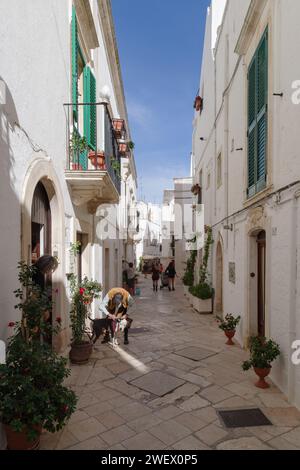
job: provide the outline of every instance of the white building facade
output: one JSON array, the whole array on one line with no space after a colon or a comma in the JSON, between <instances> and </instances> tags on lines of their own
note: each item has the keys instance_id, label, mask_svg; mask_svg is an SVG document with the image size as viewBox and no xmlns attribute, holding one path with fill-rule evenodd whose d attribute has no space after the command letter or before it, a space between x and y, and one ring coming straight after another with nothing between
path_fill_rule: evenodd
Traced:
<instances>
[{"instance_id":1,"label":"white building facade","mask_svg":"<svg viewBox=\"0 0 300 470\"><path fill-rule=\"evenodd\" d=\"M193 184L199 184L205 211L205 224L212 226L214 242L210 264L215 295L215 312L242 316L237 335L238 340L245 348L251 335L262 335L273 339L280 344L281 355L272 368L272 378L293 404L300 407L300 366L294 366L291 360L293 342L300 338L300 284L299 280L300 264L300 159L298 155L300 146L299 124L300 120L299 87L299 70L298 63L300 3L296 0L235 0L221 1L214 0L208 12L199 93L202 99L201 109L195 112L192 155Z\"/></svg>"},{"instance_id":2,"label":"white building facade","mask_svg":"<svg viewBox=\"0 0 300 470\"><path fill-rule=\"evenodd\" d=\"M162 244L161 258L163 266L167 267L168 263L173 259L175 259L175 236L174 232L175 212L175 208L174 189L170 190L164 190L163 197L163 201L161 215Z\"/></svg>"},{"instance_id":3,"label":"white building facade","mask_svg":"<svg viewBox=\"0 0 300 470\"><path fill-rule=\"evenodd\" d=\"M136 247L136 258L138 267L140 265L141 259L147 260L148 259L161 258L161 206L157 204L147 203L143 201L139 201L137 205L138 219L138 232L135 237Z\"/></svg>"},{"instance_id":4,"label":"white building facade","mask_svg":"<svg viewBox=\"0 0 300 470\"><path fill-rule=\"evenodd\" d=\"M73 271L81 278L86 275L100 282L104 293L110 288L122 284L122 261L127 242L127 233L124 229L123 206L129 212L136 199L136 173L132 148L129 144L130 134L110 2L109 0L57 0L49 2L25 1L21 7L17 0L4 1L0 5L1 28L0 33L0 149L1 158L0 187L1 196L0 211L1 250L0 339L6 339L9 333L7 323L18 318L13 291L17 286L17 264L20 259L30 263L45 253L58 257L59 267L52 276L52 287L56 293L52 316L62 316L62 334L55 340L58 348L63 349L69 342L69 288L66 274ZM76 241L80 248L75 260L71 253L70 248ZM129 257L135 258L133 249Z\"/></svg>"}]
</instances>

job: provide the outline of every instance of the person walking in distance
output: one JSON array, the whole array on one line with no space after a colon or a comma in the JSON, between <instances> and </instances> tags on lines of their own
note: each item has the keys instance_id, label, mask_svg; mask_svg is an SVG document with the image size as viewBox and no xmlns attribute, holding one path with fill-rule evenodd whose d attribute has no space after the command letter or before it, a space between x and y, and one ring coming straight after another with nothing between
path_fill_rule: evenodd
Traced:
<instances>
[{"instance_id":1,"label":"person walking in distance","mask_svg":"<svg viewBox=\"0 0 300 470\"><path fill-rule=\"evenodd\" d=\"M127 282L128 290L131 296L135 295L134 294L135 280L135 274L136 276L135 270L133 266L133 263L129 263L129 266L126 271L127 273Z\"/></svg>"},{"instance_id":2,"label":"person walking in distance","mask_svg":"<svg viewBox=\"0 0 300 470\"><path fill-rule=\"evenodd\" d=\"M158 287L158 281L160 277L160 269L159 265L155 264L153 264L152 267L152 275L153 287L153 291L156 291L157 293Z\"/></svg>"},{"instance_id":3,"label":"person walking in distance","mask_svg":"<svg viewBox=\"0 0 300 470\"><path fill-rule=\"evenodd\" d=\"M173 259L169 264L166 270L166 274L168 275L169 283L169 291L175 291L175 277L177 274L175 268L175 263Z\"/></svg>"}]
</instances>

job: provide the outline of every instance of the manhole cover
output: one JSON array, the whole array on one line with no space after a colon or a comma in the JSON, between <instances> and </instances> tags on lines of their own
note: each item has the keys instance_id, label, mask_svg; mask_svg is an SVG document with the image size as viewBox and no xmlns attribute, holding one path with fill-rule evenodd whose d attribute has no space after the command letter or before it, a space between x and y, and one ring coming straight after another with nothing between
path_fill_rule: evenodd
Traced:
<instances>
[{"instance_id":1,"label":"manhole cover","mask_svg":"<svg viewBox=\"0 0 300 470\"><path fill-rule=\"evenodd\" d=\"M132 334L147 333L151 331L149 329L140 327L141 328L130 328L130 334Z\"/></svg>"},{"instance_id":2,"label":"manhole cover","mask_svg":"<svg viewBox=\"0 0 300 470\"><path fill-rule=\"evenodd\" d=\"M273 425L269 420L263 413L260 409L256 408L257 409L250 409L228 410L221 410L223 411L217 410L226 427L230 428L260 426Z\"/></svg>"},{"instance_id":3,"label":"manhole cover","mask_svg":"<svg viewBox=\"0 0 300 470\"><path fill-rule=\"evenodd\" d=\"M203 359L207 358L216 354L217 353L203 348L193 347L189 347L182 350L178 351L175 352L175 354L195 361L199 361Z\"/></svg>"},{"instance_id":4,"label":"manhole cover","mask_svg":"<svg viewBox=\"0 0 300 470\"><path fill-rule=\"evenodd\" d=\"M153 371L139 378L132 381L131 384L141 389L151 393L158 396L163 396L171 392L183 384L184 384L184 381L159 371Z\"/></svg>"}]
</instances>

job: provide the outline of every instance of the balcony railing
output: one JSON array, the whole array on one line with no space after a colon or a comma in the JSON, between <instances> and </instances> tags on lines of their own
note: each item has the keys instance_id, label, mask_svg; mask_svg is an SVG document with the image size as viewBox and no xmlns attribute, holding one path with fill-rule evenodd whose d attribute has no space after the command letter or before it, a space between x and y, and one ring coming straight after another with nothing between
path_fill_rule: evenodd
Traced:
<instances>
[{"instance_id":1,"label":"balcony railing","mask_svg":"<svg viewBox=\"0 0 300 470\"><path fill-rule=\"evenodd\" d=\"M82 172L92 172L90 171L106 172L111 179L119 195L121 191L121 161L118 142L114 130L112 121L108 111L106 103L78 103L78 111L76 121L73 115L73 103L64 104L66 111L67 171ZM104 112L99 111L100 106ZM103 116L104 118L104 127L103 124Z\"/></svg>"}]
</instances>

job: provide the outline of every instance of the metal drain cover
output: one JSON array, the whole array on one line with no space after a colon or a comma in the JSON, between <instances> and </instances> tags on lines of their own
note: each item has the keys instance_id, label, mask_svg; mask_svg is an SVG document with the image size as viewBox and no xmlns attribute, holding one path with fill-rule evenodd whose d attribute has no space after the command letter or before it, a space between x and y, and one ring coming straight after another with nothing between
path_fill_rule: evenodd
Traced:
<instances>
[{"instance_id":1,"label":"metal drain cover","mask_svg":"<svg viewBox=\"0 0 300 470\"><path fill-rule=\"evenodd\" d=\"M218 413L227 428L250 427L262 426L273 425L269 420L263 413L260 409L256 408L254 409L249 409L227 410L218 410Z\"/></svg>"}]
</instances>

